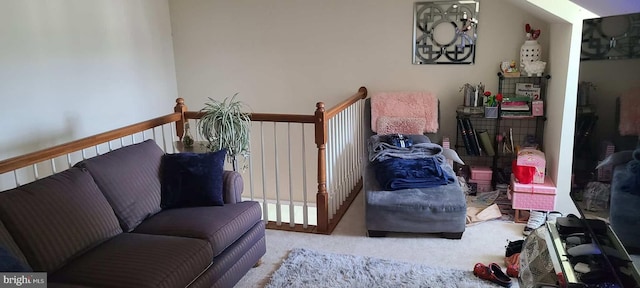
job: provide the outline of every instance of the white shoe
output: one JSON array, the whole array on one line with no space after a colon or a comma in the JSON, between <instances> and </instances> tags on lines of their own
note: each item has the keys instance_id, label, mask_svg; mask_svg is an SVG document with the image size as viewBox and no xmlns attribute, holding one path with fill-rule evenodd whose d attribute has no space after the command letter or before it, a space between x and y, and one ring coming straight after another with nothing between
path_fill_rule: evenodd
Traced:
<instances>
[{"instance_id":1,"label":"white shoe","mask_svg":"<svg viewBox=\"0 0 640 288\"><path fill-rule=\"evenodd\" d=\"M547 213L547 221L550 221L555 222L558 217L562 217L564 215L560 212L556 211L551 211Z\"/></svg>"},{"instance_id":2,"label":"white shoe","mask_svg":"<svg viewBox=\"0 0 640 288\"><path fill-rule=\"evenodd\" d=\"M531 210L529 216L528 221L523 231L523 235L527 236L534 230L542 226L546 222L547 216L547 212L543 211L541 211Z\"/></svg>"}]
</instances>

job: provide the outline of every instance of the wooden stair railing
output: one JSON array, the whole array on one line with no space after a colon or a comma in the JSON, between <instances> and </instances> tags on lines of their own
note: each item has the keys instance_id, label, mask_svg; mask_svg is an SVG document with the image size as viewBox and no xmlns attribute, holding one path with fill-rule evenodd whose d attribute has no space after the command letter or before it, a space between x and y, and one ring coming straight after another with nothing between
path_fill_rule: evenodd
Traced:
<instances>
[{"instance_id":1,"label":"wooden stair railing","mask_svg":"<svg viewBox=\"0 0 640 288\"><path fill-rule=\"evenodd\" d=\"M30 153L0 161L0 174L11 172L28 166L37 164L61 156L88 148L137 133L164 125L179 120L182 115L178 113L167 114L167 115L130 125L109 131L51 147L43 149Z\"/></svg>"},{"instance_id":2,"label":"wooden stair railing","mask_svg":"<svg viewBox=\"0 0 640 288\"><path fill-rule=\"evenodd\" d=\"M357 102L367 97L367 89L364 87L360 87L357 93L340 103L330 109L326 110L323 102L316 103L316 109L313 115L279 114L257 113L251 113L250 116L251 121L273 122L280 123L305 123L314 124L314 128L315 142L317 150L317 167L318 171L317 180L316 206L317 208L317 223L316 227L304 228L298 224L293 227L286 225L277 225L272 221L267 222L267 228L285 230L327 234L331 233L350 205L355 197L362 187L362 178L352 190L346 201L341 206L330 222L329 199L326 184L326 145L328 140L327 129L327 124L328 120ZM201 119L201 113L196 111L189 111L182 98L177 98L174 111L183 115L176 122L176 132L179 139L182 139L184 132L184 123L190 119Z\"/></svg>"}]
</instances>

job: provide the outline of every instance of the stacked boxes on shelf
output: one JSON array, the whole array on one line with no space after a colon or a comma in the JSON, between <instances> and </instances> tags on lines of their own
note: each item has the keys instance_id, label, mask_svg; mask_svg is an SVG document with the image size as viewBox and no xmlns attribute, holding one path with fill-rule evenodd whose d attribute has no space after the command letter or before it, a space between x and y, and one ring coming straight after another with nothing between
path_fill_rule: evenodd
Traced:
<instances>
[{"instance_id":1,"label":"stacked boxes on shelf","mask_svg":"<svg viewBox=\"0 0 640 288\"><path fill-rule=\"evenodd\" d=\"M487 192L492 191L492 187L491 183L492 177L492 172L491 168L487 167L475 166L470 167L471 173L471 177L469 181L471 183L477 183L477 192Z\"/></svg>"}]
</instances>

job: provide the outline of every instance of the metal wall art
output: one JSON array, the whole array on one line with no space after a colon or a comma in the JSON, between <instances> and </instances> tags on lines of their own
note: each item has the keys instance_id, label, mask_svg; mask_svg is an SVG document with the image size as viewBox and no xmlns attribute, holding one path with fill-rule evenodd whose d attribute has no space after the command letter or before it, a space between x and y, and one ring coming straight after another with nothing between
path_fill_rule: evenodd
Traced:
<instances>
[{"instance_id":1,"label":"metal wall art","mask_svg":"<svg viewBox=\"0 0 640 288\"><path fill-rule=\"evenodd\" d=\"M461 1L439 1L415 2L414 7L413 50L413 64L473 64L475 60L475 52L476 48L479 5L478 1L471 0Z\"/></svg>"},{"instance_id":2,"label":"metal wall art","mask_svg":"<svg viewBox=\"0 0 640 288\"><path fill-rule=\"evenodd\" d=\"M581 52L581 60L621 59L640 58L640 14L629 14L615 16L591 19L587 19L583 21L583 28Z\"/></svg>"}]
</instances>

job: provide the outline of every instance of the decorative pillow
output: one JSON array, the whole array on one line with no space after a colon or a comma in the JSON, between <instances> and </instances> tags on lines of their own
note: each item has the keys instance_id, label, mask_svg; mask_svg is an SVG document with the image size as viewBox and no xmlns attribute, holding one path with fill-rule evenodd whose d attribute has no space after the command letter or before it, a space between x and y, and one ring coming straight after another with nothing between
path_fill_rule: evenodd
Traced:
<instances>
[{"instance_id":1,"label":"decorative pillow","mask_svg":"<svg viewBox=\"0 0 640 288\"><path fill-rule=\"evenodd\" d=\"M418 118L425 119L425 124L419 134L426 133L438 133L439 121L438 113L439 107L439 101L435 95L426 91L409 91L403 92L381 92L373 93L370 98L371 110L371 124L373 132L379 133L378 120L382 116L393 117Z\"/></svg>"},{"instance_id":2,"label":"decorative pillow","mask_svg":"<svg viewBox=\"0 0 640 288\"><path fill-rule=\"evenodd\" d=\"M377 121L377 132L379 135L398 134L422 134L427 121L423 118L400 117L396 117L380 116Z\"/></svg>"},{"instance_id":3,"label":"decorative pillow","mask_svg":"<svg viewBox=\"0 0 640 288\"><path fill-rule=\"evenodd\" d=\"M186 153L166 154L162 157L161 168L161 206L163 209L184 207L207 206L224 206L222 187L223 187L223 176L224 162L227 151L228 150L224 149L219 151L207 153Z\"/></svg>"}]
</instances>

